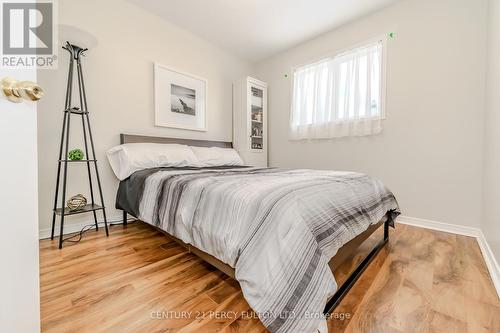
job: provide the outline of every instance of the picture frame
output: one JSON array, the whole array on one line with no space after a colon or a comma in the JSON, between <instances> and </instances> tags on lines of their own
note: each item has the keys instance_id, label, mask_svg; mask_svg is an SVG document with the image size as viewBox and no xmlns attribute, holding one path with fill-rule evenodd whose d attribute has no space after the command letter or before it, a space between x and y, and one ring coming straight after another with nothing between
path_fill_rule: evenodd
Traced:
<instances>
[{"instance_id":1,"label":"picture frame","mask_svg":"<svg viewBox=\"0 0 500 333\"><path fill-rule=\"evenodd\" d=\"M207 80L200 77L173 69L155 62L154 65L154 92L155 114L155 126L165 127L197 131L207 131Z\"/></svg>"}]
</instances>

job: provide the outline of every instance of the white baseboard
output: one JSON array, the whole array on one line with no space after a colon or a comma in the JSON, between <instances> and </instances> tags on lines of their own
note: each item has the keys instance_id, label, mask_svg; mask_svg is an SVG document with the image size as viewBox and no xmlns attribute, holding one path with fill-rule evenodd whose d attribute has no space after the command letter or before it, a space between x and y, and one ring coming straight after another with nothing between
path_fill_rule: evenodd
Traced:
<instances>
[{"instance_id":1,"label":"white baseboard","mask_svg":"<svg viewBox=\"0 0 500 333\"><path fill-rule=\"evenodd\" d=\"M480 234L477 239L479 245L490 274L492 280L500 298L500 267L482 231L480 231Z\"/></svg>"},{"instance_id":2,"label":"white baseboard","mask_svg":"<svg viewBox=\"0 0 500 333\"><path fill-rule=\"evenodd\" d=\"M396 221L400 223L428 229L461 235L473 237L478 237L481 232L479 228L451 224L413 217L403 216L399 216Z\"/></svg>"},{"instance_id":3,"label":"white baseboard","mask_svg":"<svg viewBox=\"0 0 500 333\"><path fill-rule=\"evenodd\" d=\"M80 222L74 223L69 221L65 222L63 235L65 235L81 231L83 227L94 224L94 219ZM45 239L50 238L51 234L51 228L39 229L39 239ZM124 217L121 216L108 217L108 223L114 223L121 222ZM59 220L57 220L56 225L55 232L55 236L59 236ZM104 227L104 224L99 224L99 227ZM102 219L99 219L99 222L102 222Z\"/></svg>"},{"instance_id":4,"label":"white baseboard","mask_svg":"<svg viewBox=\"0 0 500 333\"><path fill-rule=\"evenodd\" d=\"M456 225L429 220L405 216L399 216L396 221L400 223L433 230L467 236L474 237L477 241L495 287L500 298L500 267L481 229L472 227Z\"/></svg>"}]
</instances>

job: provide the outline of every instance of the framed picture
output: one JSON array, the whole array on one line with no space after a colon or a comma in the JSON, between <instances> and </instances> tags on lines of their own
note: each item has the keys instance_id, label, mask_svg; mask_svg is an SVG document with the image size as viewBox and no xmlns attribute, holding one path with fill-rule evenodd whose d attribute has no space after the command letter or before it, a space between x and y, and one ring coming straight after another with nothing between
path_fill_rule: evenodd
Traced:
<instances>
[{"instance_id":1,"label":"framed picture","mask_svg":"<svg viewBox=\"0 0 500 333\"><path fill-rule=\"evenodd\" d=\"M200 131L206 131L206 105L207 83L205 79L171 69L155 62L154 66L155 112L155 125L159 126Z\"/></svg>"}]
</instances>

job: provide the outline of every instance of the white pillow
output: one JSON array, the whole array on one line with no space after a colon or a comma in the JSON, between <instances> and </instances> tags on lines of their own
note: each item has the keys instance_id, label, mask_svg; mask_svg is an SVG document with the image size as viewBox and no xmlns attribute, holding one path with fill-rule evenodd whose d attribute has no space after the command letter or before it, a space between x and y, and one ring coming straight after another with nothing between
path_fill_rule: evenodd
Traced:
<instances>
[{"instance_id":1,"label":"white pillow","mask_svg":"<svg viewBox=\"0 0 500 333\"><path fill-rule=\"evenodd\" d=\"M203 147L199 147L191 146L192 151L198 160L200 167L223 166L234 166L243 165L243 161L235 149L229 148L209 147L211 148Z\"/></svg>"},{"instance_id":2,"label":"white pillow","mask_svg":"<svg viewBox=\"0 0 500 333\"><path fill-rule=\"evenodd\" d=\"M198 166L199 162L191 149L187 145L172 144L136 143L125 144L114 147L106 152L110 164L116 176L121 180L128 178L133 173L140 170L158 167L175 167Z\"/></svg>"}]
</instances>

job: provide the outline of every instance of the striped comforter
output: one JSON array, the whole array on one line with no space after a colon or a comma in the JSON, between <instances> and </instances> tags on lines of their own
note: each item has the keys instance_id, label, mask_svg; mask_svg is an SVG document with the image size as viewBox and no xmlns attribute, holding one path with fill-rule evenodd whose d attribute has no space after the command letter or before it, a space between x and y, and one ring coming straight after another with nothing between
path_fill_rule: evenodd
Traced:
<instances>
[{"instance_id":1,"label":"striped comforter","mask_svg":"<svg viewBox=\"0 0 500 333\"><path fill-rule=\"evenodd\" d=\"M117 208L123 209L142 220L159 227L176 237L210 254L233 267L246 299L259 316L263 324L272 332L316 332L327 300L336 290L337 286L328 263L340 247L386 216L392 220L400 212L394 196L381 182L359 173L347 172L303 170L284 170L269 168L245 168L195 169L150 169L137 172L127 179L121 182L117 197Z\"/></svg>"}]
</instances>

